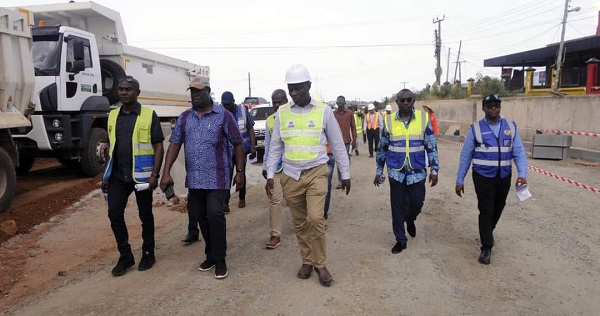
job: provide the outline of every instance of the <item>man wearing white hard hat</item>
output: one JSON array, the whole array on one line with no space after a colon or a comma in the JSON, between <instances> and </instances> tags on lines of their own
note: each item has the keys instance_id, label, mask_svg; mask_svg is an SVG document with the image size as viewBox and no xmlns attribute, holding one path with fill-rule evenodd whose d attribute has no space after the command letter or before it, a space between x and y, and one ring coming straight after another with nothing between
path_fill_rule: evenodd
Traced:
<instances>
[{"instance_id":1,"label":"man wearing white hard hat","mask_svg":"<svg viewBox=\"0 0 600 316\"><path fill-rule=\"evenodd\" d=\"M373 157L374 150L378 150L377 149L379 145L381 120L379 113L376 109L372 103L367 106L368 113L365 118L365 123L366 133L368 141L369 154L369 158Z\"/></svg>"},{"instance_id":2,"label":"man wearing white hard hat","mask_svg":"<svg viewBox=\"0 0 600 316\"><path fill-rule=\"evenodd\" d=\"M293 65L286 71L286 81L292 102L281 106L273 129L267 161L267 178L266 193L270 198L273 192L275 173L279 160L283 155L283 173L280 178L284 196L291 211L302 259L302 265L297 274L298 278L305 279L310 278L313 268L318 275L320 284L330 286L334 280L325 265L326 255L326 247L324 213L324 204L327 191L328 161L326 146L328 142L342 175L342 187L348 195L351 186L348 156L341 131L330 107L310 97L311 79L308 70L302 65Z\"/></svg>"}]
</instances>

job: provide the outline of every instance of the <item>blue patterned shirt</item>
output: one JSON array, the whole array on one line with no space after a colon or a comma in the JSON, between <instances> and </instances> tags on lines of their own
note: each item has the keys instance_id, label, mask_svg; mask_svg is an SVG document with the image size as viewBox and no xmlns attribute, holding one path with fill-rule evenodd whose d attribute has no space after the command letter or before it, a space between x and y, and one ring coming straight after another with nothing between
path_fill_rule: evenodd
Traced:
<instances>
[{"instance_id":1,"label":"blue patterned shirt","mask_svg":"<svg viewBox=\"0 0 600 316\"><path fill-rule=\"evenodd\" d=\"M232 114L222 107L214 105L212 110L200 117L194 109L189 109L180 115L170 138L170 142L184 145L186 168L186 187L192 189L230 189L230 175L232 171L232 159L233 153L230 146L239 144L243 141L239 131L237 123Z\"/></svg>"},{"instance_id":2,"label":"blue patterned shirt","mask_svg":"<svg viewBox=\"0 0 600 316\"><path fill-rule=\"evenodd\" d=\"M408 186L426 179L427 175L426 169L417 172L411 169L408 164L408 161L405 161L404 167L400 170L393 169L388 167L388 177L402 183L406 177ZM437 174L439 171L439 161L437 147L437 142L430 122L428 122L425 131L424 139L425 143L425 149L427 153L429 164L433 174ZM379 176L383 174L383 170L385 166L386 159L389 143L389 133L383 123L383 130L376 156L377 169L376 174ZM413 108L412 118L410 122L403 122L408 129L409 124L415 119L415 112ZM402 120L397 111L394 120Z\"/></svg>"}]
</instances>

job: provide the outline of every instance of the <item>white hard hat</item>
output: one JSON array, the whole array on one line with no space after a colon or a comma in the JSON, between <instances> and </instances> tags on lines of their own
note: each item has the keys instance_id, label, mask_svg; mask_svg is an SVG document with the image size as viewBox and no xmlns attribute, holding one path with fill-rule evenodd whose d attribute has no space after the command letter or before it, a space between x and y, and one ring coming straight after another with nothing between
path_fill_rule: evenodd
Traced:
<instances>
[{"instance_id":1,"label":"white hard hat","mask_svg":"<svg viewBox=\"0 0 600 316\"><path fill-rule=\"evenodd\" d=\"M388 104L387 106L386 104L385 110L388 111L392 111L392 106Z\"/></svg>"},{"instance_id":2,"label":"white hard hat","mask_svg":"<svg viewBox=\"0 0 600 316\"><path fill-rule=\"evenodd\" d=\"M373 110L375 109L374 103L373 105L372 103L368 105L367 110L370 110L368 111Z\"/></svg>"},{"instance_id":3,"label":"white hard hat","mask_svg":"<svg viewBox=\"0 0 600 316\"><path fill-rule=\"evenodd\" d=\"M293 65L287 70L285 80L287 85L288 84L293 84L306 82L311 81L310 73L309 72L307 68L303 65L299 64L294 64L296 65Z\"/></svg>"}]
</instances>

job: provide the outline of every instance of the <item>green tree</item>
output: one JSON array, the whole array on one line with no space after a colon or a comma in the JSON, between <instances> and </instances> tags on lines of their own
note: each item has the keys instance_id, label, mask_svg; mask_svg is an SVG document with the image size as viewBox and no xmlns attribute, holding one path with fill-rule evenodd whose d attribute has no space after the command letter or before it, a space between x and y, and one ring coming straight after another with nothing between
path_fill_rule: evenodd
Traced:
<instances>
[{"instance_id":1,"label":"green tree","mask_svg":"<svg viewBox=\"0 0 600 316\"><path fill-rule=\"evenodd\" d=\"M476 82L475 84L479 93L483 96L491 94L498 94L501 96L505 96L506 92L503 84L501 80L497 78L493 78L489 76L483 76L479 71L476 76Z\"/></svg>"}]
</instances>

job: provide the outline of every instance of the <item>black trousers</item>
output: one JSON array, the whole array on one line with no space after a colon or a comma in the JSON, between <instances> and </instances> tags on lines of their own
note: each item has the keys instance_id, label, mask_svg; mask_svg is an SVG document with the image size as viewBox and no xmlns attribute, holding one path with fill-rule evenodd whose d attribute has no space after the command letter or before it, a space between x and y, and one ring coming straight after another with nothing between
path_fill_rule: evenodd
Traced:
<instances>
[{"instance_id":1,"label":"black trousers","mask_svg":"<svg viewBox=\"0 0 600 316\"><path fill-rule=\"evenodd\" d=\"M239 200L245 200L246 192L246 185L244 180L244 184L241 188L237 188L239 192ZM233 169L231 173L230 171L230 184L233 184L233 177L235 173L236 161L234 155L233 159L233 163L232 166L234 166L234 171ZM229 204L229 201L231 196L230 191L228 191L228 195L227 197L226 204ZM245 158L245 162L247 162L247 157L248 153L245 153L244 160ZM245 167L244 169L243 176L245 181L246 176L245 173Z\"/></svg>"},{"instance_id":2,"label":"black trousers","mask_svg":"<svg viewBox=\"0 0 600 316\"><path fill-rule=\"evenodd\" d=\"M131 182L124 182L113 176L109 179L108 198L108 216L111 223L111 227L117 243L118 249L121 255L127 255L131 254L131 248L128 239L128 233L124 217L125 208L129 197L134 190L135 183ZM152 211L152 190L145 190L143 191L135 191L137 205L139 212L139 216L142 223L142 236L143 240L142 251L154 253L155 244L154 235L154 219Z\"/></svg>"},{"instance_id":3,"label":"black trousers","mask_svg":"<svg viewBox=\"0 0 600 316\"><path fill-rule=\"evenodd\" d=\"M376 151L378 149L379 145L380 133L379 129L367 129L368 147L370 156L373 156L374 150Z\"/></svg>"},{"instance_id":4,"label":"black trousers","mask_svg":"<svg viewBox=\"0 0 600 316\"><path fill-rule=\"evenodd\" d=\"M223 208L228 194L229 190L225 189L216 189L212 190L200 189L190 189L188 196L188 212L196 214L202 235L205 242L205 250L206 258L218 261L225 259L227 246L226 237L226 220Z\"/></svg>"},{"instance_id":5,"label":"black trousers","mask_svg":"<svg viewBox=\"0 0 600 316\"><path fill-rule=\"evenodd\" d=\"M426 192L425 180L409 185L408 186L406 177L402 183L390 178L390 196L393 231L397 242L407 243L404 224L406 222L414 222L421 211L424 203Z\"/></svg>"},{"instance_id":6,"label":"black trousers","mask_svg":"<svg viewBox=\"0 0 600 316\"><path fill-rule=\"evenodd\" d=\"M506 203L506 199L510 190L511 184L511 175L505 178L501 178L498 174L495 178L488 178L481 175L476 172L472 172L475 189L478 201L479 217L479 228L480 238L482 246L481 249L491 249L494 244L493 232L500 218Z\"/></svg>"}]
</instances>

